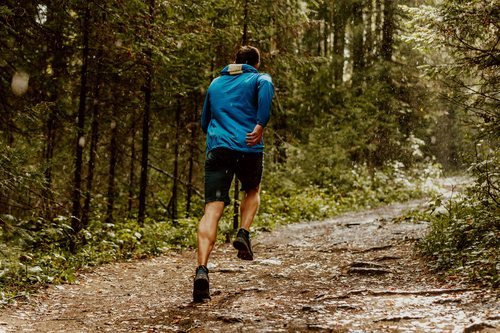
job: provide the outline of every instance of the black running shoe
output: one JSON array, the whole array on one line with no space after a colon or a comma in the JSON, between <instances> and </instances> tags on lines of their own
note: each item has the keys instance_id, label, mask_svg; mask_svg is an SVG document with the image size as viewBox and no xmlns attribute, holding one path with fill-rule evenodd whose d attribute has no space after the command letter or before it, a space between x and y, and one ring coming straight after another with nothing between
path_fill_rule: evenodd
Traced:
<instances>
[{"instance_id":1,"label":"black running shoe","mask_svg":"<svg viewBox=\"0 0 500 333\"><path fill-rule=\"evenodd\" d=\"M203 302L210 299L209 286L208 267L201 265L196 268L196 274L194 279L193 298L193 302Z\"/></svg>"},{"instance_id":2,"label":"black running shoe","mask_svg":"<svg viewBox=\"0 0 500 333\"><path fill-rule=\"evenodd\" d=\"M253 260L253 254L251 246L250 237L249 233L247 230L243 229L239 229L236 238L233 243L233 245L238 251L238 258L242 259L243 260Z\"/></svg>"}]
</instances>

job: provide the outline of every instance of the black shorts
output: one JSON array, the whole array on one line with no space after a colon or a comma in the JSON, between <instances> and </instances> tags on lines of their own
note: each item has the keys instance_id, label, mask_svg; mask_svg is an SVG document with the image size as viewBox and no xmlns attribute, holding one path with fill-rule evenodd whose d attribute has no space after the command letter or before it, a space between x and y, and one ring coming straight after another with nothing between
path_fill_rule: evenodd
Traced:
<instances>
[{"instance_id":1,"label":"black shorts","mask_svg":"<svg viewBox=\"0 0 500 333\"><path fill-rule=\"evenodd\" d=\"M263 169L263 153L249 153L236 151L224 148L217 148L208 152L205 164L205 203L217 201L223 201L226 206L230 204L229 190L235 173L238 179L241 183L241 191L247 191L256 188L260 185Z\"/></svg>"}]
</instances>

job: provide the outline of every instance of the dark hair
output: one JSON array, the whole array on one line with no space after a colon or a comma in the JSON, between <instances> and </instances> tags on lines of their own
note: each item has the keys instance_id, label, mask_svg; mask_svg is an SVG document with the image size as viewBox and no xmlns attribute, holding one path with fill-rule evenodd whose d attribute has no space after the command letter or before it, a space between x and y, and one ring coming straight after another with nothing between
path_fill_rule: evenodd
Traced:
<instances>
[{"instance_id":1,"label":"dark hair","mask_svg":"<svg viewBox=\"0 0 500 333\"><path fill-rule=\"evenodd\" d=\"M250 46L242 46L237 52L236 54L235 61L236 64L247 64L252 66L256 66L260 61L260 54L258 49L254 47Z\"/></svg>"}]
</instances>

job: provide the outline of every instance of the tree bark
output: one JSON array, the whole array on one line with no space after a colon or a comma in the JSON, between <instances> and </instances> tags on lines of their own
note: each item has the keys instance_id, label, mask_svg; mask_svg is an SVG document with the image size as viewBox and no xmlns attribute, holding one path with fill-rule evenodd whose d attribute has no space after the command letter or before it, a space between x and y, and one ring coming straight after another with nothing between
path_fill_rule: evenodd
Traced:
<instances>
[{"instance_id":1,"label":"tree bark","mask_svg":"<svg viewBox=\"0 0 500 333\"><path fill-rule=\"evenodd\" d=\"M321 56L321 44L322 40L321 29L321 20L318 19L316 23L317 27L317 55L318 57Z\"/></svg>"},{"instance_id":2,"label":"tree bark","mask_svg":"<svg viewBox=\"0 0 500 333\"><path fill-rule=\"evenodd\" d=\"M133 203L135 196L135 171L136 149L135 144L136 138L135 116L135 112L132 121L132 126L131 133L132 137L131 141L131 156L130 161L129 178L128 201L128 217L131 218L132 212Z\"/></svg>"},{"instance_id":3,"label":"tree bark","mask_svg":"<svg viewBox=\"0 0 500 333\"><path fill-rule=\"evenodd\" d=\"M179 137L180 121L181 107L182 109L180 98L180 96L177 101L177 106L175 116L175 132L174 155L174 162L173 177L174 175L173 182L172 190L171 213L171 217L174 222L174 224L177 219L177 215L178 191L178 180L179 174L178 170L179 158Z\"/></svg>"},{"instance_id":4,"label":"tree bark","mask_svg":"<svg viewBox=\"0 0 500 333\"><path fill-rule=\"evenodd\" d=\"M394 16L394 12L397 5L397 0L384 0L384 5L383 14L384 18L382 28L381 54L382 59L387 61L391 61L393 52L394 36L395 25Z\"/></svg>"},{"instance_id":5,"label":"tree bark","mask_svg":"<svg viewBox=\"0 0 500 333\"><path fill-rule=\"evenodd\" d=\"M74 253L76 249L78 235L82 228L81 219L81 205L82 175L83 153L83 148L85 144L84 130L85 124L87 86L88 64L89 53L90 9L87 3L85 10L83 20L83 30L82 43L83 47L82 54L82 64L80 76L80 89L79 104L77 122L77 136L75 154L75 164L74 179L72 197L72 217L71 222L73 230L74 236L71 243L71 249Z\"/></svg>"},{"instance_id":6,"label":"tree bark","mask_svg":"<svg viewBox=\"0 0 500 333\"><path fill-rule=\"evenodd\" d=\"M152 79L153 75L152 50L150 46L148 46L145 52L147 61L146 76L144 88L144 107L143 120L142 143L141 171L140 178L139 208L138 215L138 222L141 227L144 223L146 210L146 202L148 179L148 164L149 142L150 117L151 109ZM151 27L154 21L154 14L155 0L149 0L149 15L148 19L149 23L148 26ZM148 42L152 44L152 36L149 32L148 38Z\"/></svg>"},{"instance_id":7,"label":"tree bark","mask_svg":"<svg viewBox=\"0 0 500 333\"><path fill-rule=\"evenodd\" d=\"M106 223L113 223L113 218L114 204L116 195L115 190L116 167L117 161L117 140L118 130L117 121L116 108L113 108L111 124L111 139L109 148L110 150L110 159L108 177L107 203Z\"/></svg>"},{"instance_id":8,"label":"tree bark","mask_svg":"<svg viewBox=\"0 0 500 333\"><path fill-rule=\"evenodd\" d=\"M374 42L375 52L376 56L381 54L381 50L382 30L382 0L375 0L375 33Z\"/></svg>"},{"instance_id":9,"label":"tree bark","mask_svg":"<svg viewBox=\"0 0 500 333\"><path fill-rule=\"evenodd\" d=\"M99 139L99 108L100 88L101 66L101 60L103 53L102 44L100 44L96 57L96 63L94 84L93 91L92 115L91 130L91 139L89 153L89 157L87 179L86 190L83 210L82 211L82 227L84 228L88 227L90 210L90 205L92 198L92 190L93 184L98 141Z\"/></svg>"},{"instance_id":10,"label":"tree bark","mask_svg":"<svg viewBox=\"0 0 500 333\"><path fill-rule=\"evenodd\" d=\"M347 4L344 2L347 0L341 0L336 3L334 10L334 53L333 57L334 67L334 78L336 86L340 86L343 81L344 57L345 39L347 16Z\"/></svg>"},{"instance_id":11,"label":"tree bark","mask_svg":"<svg viewBox=\"0 0 500 333\"><path fill-rule=\"evenodd\" d=\"M329 52L328 42L328 38L330 33L329 24L330 20L329 19L329 8L327 4L326 0L323 3L323 14L324 12L323 21L323 56L327 57Z\"/></svg>"},{"instance_id":12,"label":"tree bark","mask_svg":"<svg viewBox=\"0 0 500 333\"><path fill-rule=\"evenodd\" d=\"M198 96L199 95L195 94L194 101L194 108L188 129L190 135L189 148L188 171L188 179L186 191L186 217L190 217L191 199L192 201L193 183L194 158L196 143L196 133L197 123L196 121L198 113L197 108L198 110Z\"/></svg>"},{"instance_id":13,"label":"tree bark","mask_svg":"<svg viewBox=\"0 0 500 333\"><path fill-rule=\"evenodd\" d=\"M48 8L48 26L52 27L51 31L51 48L50 50L53 55L52 60L50 64L52 68L51 95L49 98L53 105L50 109L46 125L46 140L43 155L45 164L44 175L45 181L43 193L43 206L45 219L52 220L53 216L52 208L53 198L52 182L53 168L53 159L56 140L57 121L60 111L59 99L61 95L61 87L65 65L64 56L64 22L60 14L61 10L60 6L51 4Z\"/></svg>"},{"instance_id":14,"label":"tree bark","mask_svg":"<svg viewBox=\"0 0 500 333\"><path fill-rule=\"evenodd\" d=\"M367 3L366 10L366 14L365 35L366 37L365 41L365 45L364 49L365 53L365 58L366 64L371 64L372 60L373 48L374 46L372 24L373 26L373 14L374 16L373 7L373 0L368 0Z\"/></svg>"},{"instance_id":15,"label":"tree bark","mask_svg":"<svg viewBox=\"0 0 500 333\"><path fill-rule=\"evenodd\" d=\"M364 62L363 31L364 32L363 20L362 3L359 1L354 1L352 4L352 34L353 32L351 53L353 65L352 86L354 90L354 95L359 96L362 91L363 74Z\"/></svg>"}]
</instances>

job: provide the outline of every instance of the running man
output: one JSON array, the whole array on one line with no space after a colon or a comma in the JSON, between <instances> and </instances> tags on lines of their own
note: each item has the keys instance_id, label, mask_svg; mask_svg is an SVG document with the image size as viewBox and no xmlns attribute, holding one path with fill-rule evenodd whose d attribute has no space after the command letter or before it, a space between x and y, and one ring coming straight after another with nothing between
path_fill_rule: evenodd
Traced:
<instances>
[{"instance_id":1,"label":"running man","mask_svg":"<svg viewBox=\"0 0 500 333\"><path fill-rule=\"evenodd\" d=\"M216 240L218 224L224 209L230 203L229 190L235 174L241 183L241 190L245 192L244 197L241 202L241 226L233 243L238 252L238 258L245 260L253 260L249 231L260 202L260 185L263 168L263 133L270 116L270 110L274 92L274 88L270 75L258 73L260 62L260 54L257 48L243 45L237 52L234 64L230 64L223 69L220 76L213 80L208 89L201 117L201 126L206 135L205 188L205 210L198 229L198 265L194 279L193 300L199 302L210 299L208 271L207 267L208 259Z\"/></svg>"}]
</instances>

